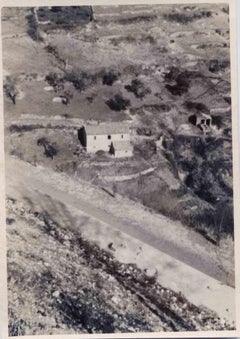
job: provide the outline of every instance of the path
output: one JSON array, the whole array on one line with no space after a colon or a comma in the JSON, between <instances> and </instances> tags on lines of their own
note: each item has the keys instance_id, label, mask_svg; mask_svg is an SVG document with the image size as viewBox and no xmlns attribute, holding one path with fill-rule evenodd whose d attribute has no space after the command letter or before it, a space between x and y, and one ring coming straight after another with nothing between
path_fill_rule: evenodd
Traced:
<instances>
[{"instance_id":1,"label":"path","mask_svg":"<svg viewBox=\"0 0 240 339\"><path fill-rule=\"evenodd\" d=\"M132 202L127 199L115 199L85 182L71 179L63 174L56 173L49 169L38 167L34 167L26 163L9 157L6 164L7 193L10 197L19 198L26 197L32 201L40 207L45 199L51 197L52 201L59 201L65 206L69 206L76 211L81 211L104 224L99 232L103 232L106 239L118 231L130 242L136 242L144 245L147 250L143 256L138 258L140 264L147 260L161 271L160 282L164 281L165 286L183 291L189 300L197 304L201 303L217 311L220 315L232 320L234 319L234 289L223 284L226 277L220 268L216 251L216 247L208 242L201 236L195 232L185 227L180 223L149 211L139 204ZM94 234L84 226L85 233L90 235L94 241Z\"/></svg>"}]
</instances>

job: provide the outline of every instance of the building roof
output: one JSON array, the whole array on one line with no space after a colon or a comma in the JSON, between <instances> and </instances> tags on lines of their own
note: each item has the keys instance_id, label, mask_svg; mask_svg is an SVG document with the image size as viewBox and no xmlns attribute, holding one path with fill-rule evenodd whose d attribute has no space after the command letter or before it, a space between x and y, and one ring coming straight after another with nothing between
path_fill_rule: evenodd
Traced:
<instances>
[{"instance_id":1,"label":"building roof","mask_svg":"<svg viewBox=\"0 0 240 339\"><path fill-rule=\"evenodd\" d=\"M87 124L84 126L86 131L87 135L106 135L111 134L109 135L116 134L129 134L129 123L117 122L112 122L110 123L91 124Z\"/></svg>"},{"instance_id":2,"label":"building roof","mask_svg":"<svg viewBox=\"0 0 240 339\"><path fill-rule=\"evenodd\" d=\"M211 117L210 113L200 112L198 112L194 114L195 116L200 118L211 119Z\"/></svg>"},{"instance_id":3,"label":"building roof","mask_svg":"<svg viewBox=\"0 0 240 339\"><path fill-rule=\"evenodd\" d=\"M113 146L116 152L117 151L128 150L132 150L133 147L132 146L130 142L128 141L113 141Z\"/></svg>"}]
</instances>

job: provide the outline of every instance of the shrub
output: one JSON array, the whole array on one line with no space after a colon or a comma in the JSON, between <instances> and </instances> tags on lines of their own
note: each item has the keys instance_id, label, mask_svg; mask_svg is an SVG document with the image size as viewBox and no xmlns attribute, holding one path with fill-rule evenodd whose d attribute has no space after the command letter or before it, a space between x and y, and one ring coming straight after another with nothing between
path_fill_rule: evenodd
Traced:
<instances>
[{"instance_id":1,"label":"shrub","mask_svg":"<svg viewBox=\"0 0 240 339\"><path fill-rule=\"evenodd\" d=\"M111 72L104 74L102 84L103 82L103 85L113 86L111 85L118 79L116 74L112 73L114 72Z\"/></svg>"},{"instance_id":2,"label":"shrub","mask_svg":"<svg viewBox=\"0 0 240 339\"><path fill-rule=\"evenodd\" d=\"M182 24L186 24L193 21L193 17L182 13L169 13L171 14L166 14L164 15L164 19L165 19L171 22L177 22Z\"/></svg>"},{"instance_id":3,"label":"shrub","mask_svg":"<svg viewBox=\"0 0 240 339\"><path fill-rule=\"evenodd\" d=\"M109 107L111 109L115 111L120 111L125 109L130 105L130 101L126 99L125 99L120 95L118 94L114 96L114 99L109 99L111 100L106 101L106 103Z\"/></svg>"},{"instance_id":4,"label":"shrub","mask_svg":"<svg viewBox=\"0 0 240 339\"><path fill-rule=\"evenodd\" d=\"M16 99L18 92L16 85L16 81L14 80L9 77L6 78L7 82L3 85L3 89L6 96L11 100L14 105L16 104Z\"/></svg>"},{"instance_id":5,"label":"shrub","mask_svg":"<svg viewBox=\"0 0 240 339\"><path fill-rule=\"evenodd\" d=\"M212 119L212 124L215 125L219 128L221 128L223 124L222 121L223 121L223 117L221 116L214 116L213 114Z\"/></svg>"},{"instance_id":6,"label":"shrub","mask_svg":"<svg viewBox=\"0 0 240 339\"><path fill-rule=\"evenodd\" d=\"M63 322L66 323L69 328L73 328L79 330L86 329L88 333L92 333L96 332L101 333L113 333L115 330L114 322L114 318L108 311L107 305L101 300L86 290L86 297L80 297L77 295L73 295L65 293L60 293L61 303L56 303L56 308L59 309ZM87 304L85 300L87 298L88 302Z\"/></svg>"},{"instance_id":7,"label":"shrub","mask_svg":"<svg viewBox=\"0 0 240 339\"><path fill-rule=\"evenodd\" d=\"M56 46L49 44L43 48L47 51L47 53L51 54L55 59L65 67L66 66L66 62L65 60L60 54Z\"/></svg>"},{"instance_id":8,"label":"shrub","mask_svg":"<svg viewBox=\"0 0 240 339\"><path fill-rule=\"evenodd\" d=\"M11 308L10 307L8 312L9 316L8 331L8 335L12 337L13 336L23 336L25 335L25 331L26 323L24 320L20 319L17 318L17 317Z\"/></svg>"},{"instance_id":9,"label":"shrub","mask_svg":"<svg viewBox=\"0 0 240 339\"><path fill-rule=\"evenodd\" d=\"M51 145L49 143L47 139L43 137L43 138L38 139L37 141L37 145L39 146L43 146L44 148L44 155L47 157L49 157L53 159L54 156L58 153L57 149L56 149Z\"/></svg>"},{"instance_id":10,"label":"shrub","mask_svg":"<svg viewBox=\"0 0 240 339\"><path fill-rule=\"evenodd\" d=\"M184 103L184 107L193 113L201 112L205 113L209 113L209 110L205 104L197 102L187 101L185 102Z\"/></svg>"},{"instance_id":11,"label":"shrub","mask_svg":"<svg viewBox=\"0 0 240 339\"><path fill-rule=\"evenodd\" d=\"M69 72L71 73L66 73L64 78L66 82L67 81L71 82L75 88L76 89L80 91L82 91L86 88L84 79L89 77L85 73L79 74L74 73L76 72Z\"/></svg>"},{"instance_id":12,"label":"shrub","mask_svg":"<svg viewBox=\"0 0 240 339\"><path fill-rule=\"evenodd\" d=\"M141 99L146 95L151 93L151 90L149 88L145 88L143 83L139 80L138 79L134 79L133 81L132 79L131 85L126 85L125 88L127 91L132 92L133 92L136 97Z\"/></svg>"},{"instance_id":13,"label":"shrub","mask_svg":"<svg viewBox=\"0 0 240 339\"><path fill-rule=\"evenodd\" d=\"M39 37L39 29L38 24L35 17L33 10L34 9L31 9L31 13L28 15L26 17L28 25L27 32L30 37L35 41L43 41L43 39L40 35Z\"/></svg>"},{"instance_id":14,"label":"shrub","mask_svg":"<svg viewBox=\"0 0 240 339\"><path fill-rule=\"evenodd\" d=\"M196 20L203 18L208 18L212 16L212 12L210 11L203 11L199 12L191 14L180 13L176 12L164 15L164 19L169 21L171 22L175 22L183 24L187 24Z\"/></svg>"},{"instance_id":15,"label":"shrub","mask_svg":"<svg viewBox=\"0 0 240 339\"><path fill-rule=\"evenodd\" d=\"M218 203L215 207L216 208L215 215L215 222L216 232L219 240L220 239L224 236L229 235L233 236L234 238L234 229L233 208L233 204L231 199L227 200L223 200Z\"/></svg>"},{"instance_id":16,"label":"shrub","mask_svg":"<svg viewBox=\"0 0 240 339\"><path fill-rule=\"evenodd\" d=\"M11 133L19 133L31 131L37 128L41 128L41 126L39 125L35 126L29 125L20 126L15 124L11 124L13 125L10 125L9 130Z\"/></svg>"},{"instance_id":17,"label":"shrub","mask_svg":"<svg viewBox=\"0 0 240 339\"><path fill-rule=\"evenodd\" d=\"M15 219L11 218L6 218L6 224L8 225L12 225L15 221Z\"/></svg>"},{"instance_id":18,"label":"shrub","mask_svg":"<svg viewBox=\"0 0 240 339\"><path fill-rule=\"evenodd\" d=\"M230 67L230 61L228 60L224 60L212 59L214 60L210 60L209 67L209 71L213 73L218 73L218 72L226 69Z\"/></svg>"},{"instance_id":19,"label":"shrub","mask_svg":"<svg viewBox=\"0 0 240 339\"><path fill-rule=\"evenodd\" d=\"M48 27L44 27L44 29L50 29L58 27L67 29L68 28L73 28L76 24L81 23L87 23L93 20L93 13L92 6L52 6L50 10L46 7L42 7L37 10L39 20L44 21L49 21L52 23Z\"/></svg>"},{"instance_id":20,"label":"shrub","mask_svg":"<svg viewBox=\"0 0 240 339\"><path fill-rule=\"evenodd\" d=\"M172 95L177 95L181 96L182 94L187 93L190 86L191 80L192 79L198 76L198 73L195 72L183 71L175 67L172 67L169 72L165 74L165 75L164 79L168 82L176 81L174 85L166 84L165 87L168 91L170 91Z\"/></svg>"}]
</instances>

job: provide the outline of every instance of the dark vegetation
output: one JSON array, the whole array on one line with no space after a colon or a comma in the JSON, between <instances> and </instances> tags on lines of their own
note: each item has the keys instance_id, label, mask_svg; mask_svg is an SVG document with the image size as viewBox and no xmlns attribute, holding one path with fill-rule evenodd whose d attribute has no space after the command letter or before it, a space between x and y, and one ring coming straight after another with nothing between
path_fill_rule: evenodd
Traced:
<instances>
[{"instance_id":1,"label":"dark vegetation","mask_svg":"<svg viewBox=\"0 0 240 339\"><path fill-rule=\"evenodd\" d=\"M24 336L25 334L25 330L26 322L23 320L22 319L18 319L14 312L10 307L8 310L9 323L8 324L8 335L13 337L16 336Z\"/></svg>"},{"instance_id":2,"label":"dark vegetation","mask_svg":"<svg viewBox=\"0 0 240 339\"><path fill-rule=\"evenodd\" d=\"M222 10L223 12L229 15L229 6L225 7L223 7Z\"/></svg>"},{"instance_id":3,"label":"dark vegetation","mask_svg":"<svg viewBox=\"0 0 240 339\"><path fill-rule=\"evenodd\" d=\"M38 139L37 141L37 145L39 146L43 146L44 148L44 155L47 157L49 157L53 159L53 157L57 155L58 151L57 150L54 146L50 145L47 139L43 137L43 138Z\"/></svg>"},{"instance_id":4,"label":"dark vegetation","mask_svg":"<svg viewBox=\"0 0 240 339\"><path fill-rule=\"evenodd\" d=\"M72 84L76 90L81 92L81 91L85 90L87 86L95 82L96 80L96 76L85 73L87 72L76 71L73 71L69 72L64 72L63 74L59 74L52 72L48 74L45 78L49 85L53 87L56 92L61 91L65 89L65 85L68 83Z\"/></svg>"},{"instance_id":5,"label":"dark vegetation","mask_svg":"<svg viewBox=\"0 0 240 339\"><path fill-rule=\"evenodd\" d=\"M118 77L118 75L112 72L107 72L109 73L105 73L103 76L103 80L102 81L103 85L105 85L112 86L115 81L117 81Z\"/></svg>"},{"instance_id":6,"label":"dark vegetation","mask_svg":"<svg viewBox=\"0 0 240 339\"><path fill-rule=\"evenodd\" d=\"M15 219L11 218L6 218L6 224L8 225L12 225L15 221Z\"/></svg>"},{"instance_id":7,"label":"dark vegetation","mask_svg":"<svg viewBox=\"0 0 240 339\"><path fill-rule=\"evenodd\" d=\"M192 113L196 113L200 112L205 113L210 113L210 112L207 106L204 104L200 102L197 102L187 101L184 103L184 107Z\"/></svg>"},{"instance_id":8,"label":"dark vegetation","mask_svg":"<svg viewBox=\"0 0 240 339\"><path fill-rule=\"evenodd\" d=\"M12 133L16 133L29 132L35 129L40 128L41 128L41 125L34 126L32 125L19 125L13 124L9 126L9 131Z\"/></svg>"},{"instance_id":9,"label":"dark vegetation","mask_svg":"<svg viewBox=\"0 0 240 339\"><path fill-rule=\"evenodd\" d=\"M203 201L209 204L208 213L205 208L202 212L199 208L194 212L195 217L191 224L205 225L207 229L211 229L217 237L225 235L233 235L233 207L232 209L233 194L232 187L225 181L225 176L232 177L232 163L231 154L226 154L226 150L223 138L216 138L210 137L206 138L179 135L174 137L171 143L167 145L168 149L172 152L169 159L177 171L182 170L186 175L185 184L191 191L195 195ZM187 209L189 210L191 214L191 209Z\"/></svg>"},{"instance_id":10,"label":"dark vegetation","mask_svg":"<svg viewBox=\"0 0 240 339\"><path fill-rule=\"evenodd\" d=\"M44 48L47 52L48 53L55 57L58 62L64 67L66 66L66 62L64 58L62 58L56 46L49 44L44 47Z\"/></svg>"},{"instance_id":11,"label":"dark vegetation","mask_svg":"<svg viewBox=\"0 0 240 339\"><path fill-rule=\"evenodd\" d=\"M168 91L173 95L177 95L180 96L185 93L187 93L190 86L190 81L187 76L186 74L179 74L175 81L176 81L176 84L174 85L166 84L165 86Z\"/></svg>"},{"instance_id":12,"label":"dark vegetation","mask_svg":"<svg viewBox=\"0 0 240 339\"><path fill-rule=\"evenodd\" d=\"M86 82L89 78L89 77L86 73L82 73L68 72L70 73L66 73L62 82L67 81L73 84L74 88L79 91L83 91L86 87Z\"/></svg>"},{"instance_id":13,"label":"dark vegetation","mask_svg":"<svg viewBox=\"0 0 240 339\"><path fill-rule=\"evenodd\" d=\"M81 22L81 24L88 23L93 20L93 11L91 6L53 6L49 9L48 7L40 7L37 11L38 18L40 22L48 21L51 23L48 25L41 25L41 29L51 29L58 28L71 29Z\"/></svg>"},{"instance_id":14,"label":"dark vegetation","mask_svg":"<svg viewBox=\"0 0 240 339\"><path fill-rule=\"evenodd\" d=\"M9 98L14 105L16 104L16 99L18 92L15 81L9 77L6 78L6 82L3 86L3 90L7 98Z\"/></svg>"},{"instance_id":15,"label":"dark vegetation","mask_svg":"<svg viewBox=\"0 0 240 339\"><path fill-rule=\"evenodd\" d=\"M31 8L31 13L28 15L26 17L28 25L28 27L27 32L30 37L35 41L43 41L43 39L39 34L39 27L35 17L33 8Z\"/></svg>"},{"instance_id":16,"label":"dark vegetation","mask_svg":"<svg viewBox=\"0 0 240 339\"><path fill-rule=\"evenodd\" d=\"M176 12L168 14L164 14L164 19L167 20L171 22L175 22L183 24L187 24L200 19L204 18L208 18L212 16L212 12L210 11L200 11L189 14L181 13Z\"/></svg>"},{"instance_id":17,"label":"dark vegetation","mask_svg":"<svg viewBox=\"0 0 240 339\"><path fill-rule=\"evenodd\" d=\"M218 127L219 128L221 128L223 125L223 120L224 120L222 116L214 115L212 115L212 124Z\"/></svg>"},{"instance_id":18,"label":"dark vegetation","mask_svg":"<svg viewBox=\"0 0 240 339\"><path fill-rule=\"evenodd\" d=\"M119 111L124 110L130 105L130 101L128 99L124 99L121 94L116 94L113 99L107 100L106 103L109 107L111 109L115 111Z\"/></svg>"},{"instance_id":19,"label":"dark vegetation","mask_svg":"<svg viewBox=\"0 0 240 339\"><path fill-rule=\"evenodd\" d=\"M122 18L118 20L117 19L117 23L124 25L129 24L134 24L142 22L150 22L158 18L157 15L141 15L134 17Z\"/></svg>"},{"instance_id":20,"label":"dark vegetation","mask_svg":"<svg viewBox=\"0 0 240 339\"><path fill-rule=\"evenodd\" d=\"M114 327L114 316L107 311L107 305L97 296L92 295L91 291L86 291L86 295L82 298L77 295L73 295L65 293L61 293L59 298L60 300L55 307L59 308L59 311L63 318L63 322L69 324L71 328L80 331L84 328L89 333L113 333L115 328ZM88 300L88 303L85 301Z\"/></svg>"},{"instance_id":21,"label":"dark vegetation","mask_svg":"<svg viewBox=\"0 0 240 339\"><path fill-rule=\"evenodd\" d=\"M145 88L144 83L141 81L137 79L133 79L135 80L132 80L131 84L125 86L125 89L130 92L133 92L136 97L136 98L140 98L142 100L146 95L151 93L151 89L149 88Z\"/></svg>"},{"instance_id":22,"label":"dark vegetation","mask_svg":"<svg viewBox=\"0 0 240 339\"><path fill-rule=\"evenodd\" d=\"M219 71L223 71L228 68L230 67L230 61L228 60L222 60L214 59L210 61L209 66L209 71L213 73L218 73Z\"/></svg>"},{"instance_id":23,"label":"dark vegetation","mask_svg":"<svg viewBox=\"0 0 240 339\"><path fill-rule=\"evenodd\" d=\"M181 96L182 94L187 93L189 89L191 84L191 80L192 80L200 76L199 72L184 70L183 71L178 68L172 66L168 73L165 74L165 81L168 82L165 86L168 91L173 95L176 95Z\"/></svg>"}]
</instances>

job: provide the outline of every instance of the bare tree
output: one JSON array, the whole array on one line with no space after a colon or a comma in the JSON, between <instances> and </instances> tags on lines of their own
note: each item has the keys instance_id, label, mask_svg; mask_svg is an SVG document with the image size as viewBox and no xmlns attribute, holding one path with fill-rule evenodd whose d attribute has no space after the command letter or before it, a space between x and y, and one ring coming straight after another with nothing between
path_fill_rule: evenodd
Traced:
<instances>
[{"instance_id":1,"label":"bare tree","mask_svg":"<svg viewBox=\"0 0 240 339\"><path fill-rule=\"evenodd\" d=\"M16 99L18 92L17 88L16 87L15 81L9 78L7 78L7 82L5 83L3 87L5 95L11 100L14 105L16 104Z\"/></svg>"}]
</instances>

